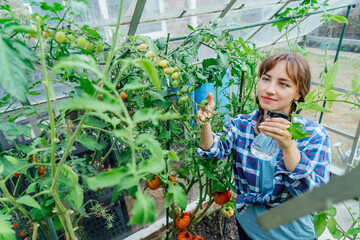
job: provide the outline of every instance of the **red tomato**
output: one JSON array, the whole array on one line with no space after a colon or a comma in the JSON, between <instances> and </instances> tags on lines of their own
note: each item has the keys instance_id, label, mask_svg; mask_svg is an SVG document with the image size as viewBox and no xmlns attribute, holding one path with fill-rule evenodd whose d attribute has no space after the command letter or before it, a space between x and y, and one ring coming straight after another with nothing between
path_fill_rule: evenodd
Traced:
<instances>
[{"instance_id":1,"label":"red tomato","mask_svg":"<svg viewBox=\"0 0 360 240\"><path fill-rule=\"evenodd\" d=\"M127 98L128 96L129 95L125 92L121 92L120 95L123 100Z\"/></svg>"},{"instance_id":2,"label":"red tomato","mask_svg":"<svg viewBox=\"0 0 360 240\"><path fill-rule=\"evenodd\" d=\"M220 205L223 205L230 201L231 197L231 192L229 191L227 192L215 192L214 197L215 204L216 203Z\"/></svg>"},{"instance_id":3,"label":"red tomato","mask_svg":"<svg viewBox=\"0 0 360 240\"><path fill-rule=\"evenodd\" d=\"M43 166L39 166L38 173L39 175L43 175L45 170L45 167Z\"/></svg>"}]
</instances>

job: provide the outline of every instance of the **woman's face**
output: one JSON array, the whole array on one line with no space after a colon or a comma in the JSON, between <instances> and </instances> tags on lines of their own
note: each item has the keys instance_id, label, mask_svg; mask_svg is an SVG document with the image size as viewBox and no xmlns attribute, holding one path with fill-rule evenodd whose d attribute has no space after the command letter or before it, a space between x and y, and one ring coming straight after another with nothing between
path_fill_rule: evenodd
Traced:
<instances>
[{"instance_id":1,"label":"woman's face","mask_svg":"<svg viewBox=\"0 0 360 240\"><path fill-rule=\"evenodd\" d=\"M286 71L286 60L281 60L270 70L262 75L259 82L257 91L260 105L264 110L265 117L269 110L283 112L290 115L291 105L294 100L298 100L301 96L299 92L295 83L291 80Z\"/></svg>"}]
</instances>

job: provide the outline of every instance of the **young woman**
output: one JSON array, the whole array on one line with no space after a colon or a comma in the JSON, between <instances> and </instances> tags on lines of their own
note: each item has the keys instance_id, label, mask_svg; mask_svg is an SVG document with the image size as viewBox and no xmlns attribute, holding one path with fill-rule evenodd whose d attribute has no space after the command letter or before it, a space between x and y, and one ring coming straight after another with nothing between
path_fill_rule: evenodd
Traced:
<instances>
[{"instance_id":1,"label":"young woman","mask_svg":"<svg viewBox=\"0 0 360 240\"><path fill-rule=\"evenodd\" d=\"M322 126L311 120L301 117L295 117L294 122L301 123L303 129L310 134L305 138L300 140L292 140L290 133L287 129L290 123L290 119L276 118L269 118L267 114L269 110L282 112L289 115L297 109L294 101L303 102L306 95L309 91L311 82L311 76L308 63L304 57L296 53L281 53L270 56L261 63L258 71L259 81L257 91L257 97L258 109L249 114L239 114L226 125L221 133L213 134L209 121L204 123L205 118L211 118L211 112L214 106L213 96L210 92L207 98L209 104L206 109L200 109L198 114L200 122L203 126L200 145L196 152L203 158L211 158L222 159L233 153L233 159L236 196L236 216L241 240L246 239L287 239L306 240L315 239L312 215L306 216L290 223L268 231L263 231L257 224L256 217L268 209L277 206L292 197L299 195L329 181L330 153L329 137ZM279 152L270 162L254 157L250 149L252 143L259 131L277 140L279 145ZM222 135L226 136L225 140L219 140Z\"/></svg>"}]
</instances>

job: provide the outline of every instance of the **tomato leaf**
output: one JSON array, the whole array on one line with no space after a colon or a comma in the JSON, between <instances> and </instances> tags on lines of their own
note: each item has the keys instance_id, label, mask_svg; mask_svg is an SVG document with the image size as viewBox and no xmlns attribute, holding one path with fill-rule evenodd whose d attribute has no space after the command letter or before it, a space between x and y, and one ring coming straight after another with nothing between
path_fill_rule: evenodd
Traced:
<instances>
[{"instance_id":1,"label":"tomato leaf","mask_svg":"<svg viewBox=\"0 0 360 240\"><path fill-rule=\"evenodd\" d=\"M69 204L72 206L74 205L75 207L75 209L81 207L83 203L84 196L82 187L78 184L77 184L73 187L72 187L70 192L65 197Z\"/></svg>"},{"instance_id":2,"label":"tomato leaf","mask_svg":"<svg viewBox=\"0 0 360 240\"><path fill-rule=\"evenodd\" d=\"M32 207L39 209L41 209L40 205L34 200L35 199L29 196L30 195L26 195L24 196L23 196L17 199L16 202L22 204Z\"/></svg>"},{"instance_id":3,"label":"tomato leaf","mask_svg":"<svg viewBox=\"0 0 360 240\"><path fill-rule=\"evenodd\" d=\"M175 203L184 211L185 211L187 204L187 200L186 195L182 187L178 185L174 186L171 184L167 185L169 186L168 191L173 194Z\"/></svg>"},{"instance_id":4,"label":"tomato leaf","mask_svg":"<svg viewBox=\"0 0 360 240\"><path fill-rule=\"evenodd\" d=\"M135 102L136 104L139 108L143 108L144 106L144 98L143 100L142 96L138 95L134 97L131 101Z\"/></svg>"},{"instance_id":5,"label":"tomato leaf","mask_svg":"<svg viewBox=\"0 0 360 240\"><path fill-rule=\"evenodd\" d=\"M332 217L335 217L337 213L337 211L335 207L331 207L327 209L322 212Z\"/></svg>"},{"instance_id":6,"label":"tomato leaf","mask_svg":"<svg viewBox=\"0 0 360 240\"><path fill-rule=\"evenodd\" d=\"M78 135L77 134L76 141L78 142L82 144L82 145L90 150L94 151L95 150L102 150L103 148L103 146L97 142L95 138L91 136L86 135L83 133Z\"/></svg>"},{"instance_id":7,"label":"tomato leaf","mask_svg":"<svg viewBox=\"0 0 360 240\"><path fill-rule=\"evenodd\" d=\"M16 137L21 136L25 136L31 138L32 138L31 131L31 127L30 127L26 125L22 125L14 123L8 122L2 122L4 123L0 123L0 130L3 131L7 132L9 136L14 136Z\"/></svg>"},{"instance_id":8,"label":"tomato leaf","mask_svg":"<svg viewBox=\"0 0 360 240\"><path fill-rule=\"evenodd\" d=\"M326 214L322 213L321 213L314 216L314 221L315 235L317 238L325 231L327 224L327 218Z\"/></svg>"},{"instance_id":9,"label":"tomato leaf","mask_svg":"<svg viewBox=\"0 0 360 240\"><path fill-rule=\"evenodd\" d=\"M195 30L192 26L188 24L187 26L190 30L195 31Z\"/></svg>"},{"instance_id":10,"label":"tomato leaf","mask_svg":"<svg viewBox=\"0 0 360 240\"><path fill-rule=\"evenodd\" d=\"M162 158L164 154L162 150L161 145L156 139L153 135L146 133L140 133L136 138L135 143L138 145L143 145L151 152L154 157L158 157Z\"/></svg>"},{"instance_id":11,"label":"tomato leaf","mask_svg":"<svg viewBox=\"0 0 360 240\"><path fill-rule=\"evenodd\" d=\"M360 93L360 73L356 75L352 81L351 88L352 86L352 89L356 95L359 91Z\"/></svg>"},{"instance_id":12,"label":"tomato leaf","mask_svg":"<svg viewBox=\"0 0 360 240\"><path fill-rule=\"evenodd\" d=\"M346 23L347 25L348 21L345 17L341 16L334 15L332 18L334 21L341 23Z\"/></svg>"},{"instance_id":13,"label":"tomato leaf","mask_svg":"<svg viewBox=\"0 0 360 240\"><path fill-rule=\"evenodd\" d=\"M146 92L148 92L150 96L151 96L155 99L157 99L165 102L166 101L162 95L160 93L152 91L153 90L149 90Z\"/></svg>"},{"instance_id":14,"label":"tomato leaf","mask_svg":"<svg viewBox=\"0 0 360 240\"><path fill-rule=\"evenodd\" d=\"M167 155L170 160L170 161L174 161L178 162L179 160L179 159L175 151L172 150L172 151L167 152Z\"/></svg>"},{"instance_id":15,"label":"tomato leaf","mask_svg":"<svg viewBox=\"0 0 360 240\"><path fill-rule=\"evenodd\" d=\"M335 84L337 75L339 70L339 63L337 62L336 61L332 67L331 67L327 73L324 78L324 82L323 84L326 92L330 90Z\"/></svg>"},{"instance_id":16,"label":"tomato leaf","mask_svg":"<svg viewBox=\"0 0 360 240\"><path fill-rule=\"evenodd\" d=\"M88 79L82 78L80 79L80 83L81 89L82 89L87 93L90 95L93 95L95 91L94 86L93 88L91 83Z\"/></svg>"},{"instance_id":17,"label":"tomato leaf","mask_svg":"<svg viewBox=\"0 0 360 240\"><path fill-rule=\"evenodd\" d=\"M144 83L139 81L133 81L133 82L125 84L123 88L121 89L125 90L129 90L140 89L146 88L150 85L148 83Z\"/></svg>"},{"instance_id":18,"label":"tomato leaf","mask_svg":"<svg viewBox=\"0 0 360 240\"><path fill-rule=\"evenodd\" d=\"M301 123L297 123L291 122L290 127L289 126L288 131L292 134L292 138L293 140L297 139L301 139L306 138L309 134L308 132L304 132L303 128L302 127Z\"/></svg>"},{"instance_id":19,"label":"tomato leaf","mask_svg":"<svg viewBox=\"0 0 360 240\"><path fill-rule=\"evenodd\" d=\"M208 168L204 166L203 171L208 178L212 179L217 180L217 177L212 173L211 172Z\"/></svg>"},{"instance_id":20,"label":"tomato leaf","mask_svg":"<svg viewBox=\"0 0 360 240\"><path fill-rule=\"evenodd\" d=\"M129 188L137 184L138 184L139 180L142 176L141 175L135 176L131 173L130 173L126 167L122 167L122 168L111 169L110 171L106 171L101 173L101 174L94 177L88 178L90 177L83 176L89 188L93 190L97 190L99 188L109 187L117 185L121 185L122 189Z\"/></svg>"},{"instance_id":21,"label":"tomato leaf","mask_svg":"<svg viewBox=\"0 0 360 240\"><path fill-rule=\"evenodd\" d=\"M316 90L317 89L315 89L311 91L305 96L304 101L306 102L310 100L310 98L311 100L313 96Z\"/></svg>"},{"instance_id":22,"label":"tomato leaf","mask_svg":"<svg viewBox=\"0 0 360 240\"><path fill-rule=\"evenodd\" d=\"M171 206L174 202L174 196L171 192L170 194L168 190L165 194L164 206L164 210L165 209Z\"/></svg>"},{"instance_id":23,"label":"tomato leaf","mask_svg":"<svg viewBox=\"0 0 360 240\"><path fill-rule=\"evenodd\" d=\"M306 103L302 102L298 104L298 108L300 109L307 110L313 110L317 111L326 112L330 113L331 111L323 107L318 105L315 103Z\"/></svg>"},{"instance_id":24,"label":"tomato leaf","mask_svg":"<svg viewBox=\"0 0 360 240\"><path fill-rule=\"evenodd\" d=\"M154 221L157 217L157 213L155 208L154 199L152 198L148 195L144 195L141 191L137 191L136 194L136 201L134 206L132 210L132 216L128 224L131 225L131 224L135 224L142 225L146 223L150 223Z\"/></svg>"},{"instance_id":25,"label":"tomato leaf","mask_svg":"<svg viewBox=\"0 0 360 240\"><path fill-rule=\"evenodd\" d=\"M356 235L360 233L360 229L358 228L350 228L346 233L346 235Z\"/></svg>"},{"instance_id":26,"label":"tomato leaf","mask_svg":"<svg viewBox=\"0 0 360 240\"><path fill-rule=\"evenodd\" d=\"M75 185L79 184L78 183L78 175L73 171L72 167L71 167L67 165L63 165L61 169L61 173L65 176Z\"/></svg>"},{"instance_id":27,"label":"tomato leaf","mask_svg":"<svg viewBox=\"0 0 360 240\"><path fill-rule=\"evenodd\" d=\"M10 221L11 217L12 216L8 215L0 214L0 239L9 240L15 240L16 239L15 235L15 231L11 228L13 227Z\"/></svg>"},{"instance_id":28,"label":"tomato leaf","mask_svg":"<svg viewBox=\"0 0 360 240\"><path fill-rule=\"evenodd\" d=\"M135 60L133 61L134 65L145 70L150 80L159 92L160 90L161 92L161 82L160 82L157 69L156 69L154 64L148 59L143 58L141 59Z\"/></svg>"},{"instance_id":29,"label":"tomato leaf","mask_svg":"<svg viewBox=\"0 0 360 240\"><path fill-rule=\"evenodd\" d=\"M31 60L36 57L32 54L30 60L29 57L31 51L21 41L15 40L11 40L0 34L0 82L4 89L17 99L24 102L26 99L26 95L30 81L30 77L29 72L34 69L31 63ZM20 45L23 49L27 49L24 53L19 51Z\"/></svg>"},{"instance_id":30,"label":"tomato leaf","mask_svg":"<svg viewBox=\"0 0 360 240\"><path fill-rule=\"evenodd\" d=\"M0 166L2 167L1 176L6 177L11 174L18 170L17 169L27 165L27 161L21 160L23 159L18 159L11 156L1 156L0 159ZM23 171L18 171L21 173L25 173L25 170L21 170Z\"/></svg>"},{"instance_id":31,"label":"tomato leaf","mask_svg":"<svg viewBox=\"0 0 360 240\"><path fill-rule=\"evenodd\" d=\"M84 95L80 98L74 98L64 102L60 103L56 106L57 109L62 110L72 109L73 110L77 109L92 110L103 113L106 112L112 112L120 114L122 111L122 109L118 104L104 100L100 100L92 97L88 95Z\"/></svg>"},{"instance_id":32,"label":"tomato leaf","mask_svg":"<svg viewBox=\"0 0 360 240\"><path fill-rule=\"evenodd\" d=\"M342 236L340 232L337 228L337 224L336 220L332 217L328 219L327 225L328 229L332 236L336 239L340 239Z\"/></svg>"},{"instance_id":33,"label":"tomato leaf","mask_svg":"<svg viewBox=\"0 0 360 240\"><path fill-rule=\"evenodd\" d=\"M29 194L35 192L37 183L35 182L33 183L32 183L28 186L26 190L26 194Z\"/></svg>"}]
</instances>

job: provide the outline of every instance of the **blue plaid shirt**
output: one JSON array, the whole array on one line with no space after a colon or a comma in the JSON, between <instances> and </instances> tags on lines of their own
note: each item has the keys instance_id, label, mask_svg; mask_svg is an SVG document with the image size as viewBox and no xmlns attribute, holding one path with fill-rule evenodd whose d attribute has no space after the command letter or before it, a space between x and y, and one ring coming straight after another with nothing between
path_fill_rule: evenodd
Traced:
<instances>
[{"instance_id":1,"label":"blue plaid shirt","mask_svg":"<svg viewBox=\"0 0 360 240\"><path fill-rule=\"evenodd\" d=\"M253 156L251 152L250 147L255 137L254 131L259 115L259 110L256 110L250 114L242 114L238 115L224 126L223 132L213 134L214 142L213 146L207 151L197 148L197 152L202 158L211 159L209 158L222 159L233 153L233 160L235 184L235 189L237 194L236 203L236 208L238 212L242 212L250 204L261 206L274 207L292 197L313 189L321 184L325 183L329 180L330 158L331 156L329 138L324 128L314 121L301 117L295 117L294 122L300 122L304 130L311 134L307 137L300 140L294 140L301 154L301 160L296 168L292 173L286 170L283 157L283 153L281 149L276 159L275 168L273 175L273 191L266 194L261 192L260 188L259 173L259 159ZM226 135L224 141L220 140L221 135Z\"/></svg>"}]
</instances>

